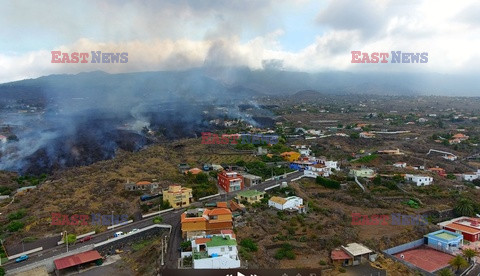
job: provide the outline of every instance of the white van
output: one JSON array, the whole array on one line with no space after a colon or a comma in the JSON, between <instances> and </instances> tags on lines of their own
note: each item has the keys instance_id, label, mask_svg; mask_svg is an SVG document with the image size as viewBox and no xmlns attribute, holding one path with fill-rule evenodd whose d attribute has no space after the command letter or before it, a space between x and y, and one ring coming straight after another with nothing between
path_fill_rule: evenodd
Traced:
<instances>
[{"instance_id":1,"label":"white van","mask_svg":"<svg viewBox=\"0 0 480 276\"><path fill-rule=\"evenodd\" d=\"M124 233L120 231L121 232L116 232L114 235L114 237L118 237L124 235Z\"/></svg>"}]
</instances>

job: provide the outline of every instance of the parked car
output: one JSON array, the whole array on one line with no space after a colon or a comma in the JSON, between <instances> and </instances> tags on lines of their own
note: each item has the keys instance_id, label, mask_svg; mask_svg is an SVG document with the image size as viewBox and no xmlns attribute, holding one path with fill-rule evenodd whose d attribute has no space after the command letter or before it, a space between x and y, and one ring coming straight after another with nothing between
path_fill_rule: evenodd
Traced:
<instances>
[{"instance_id":1,"label":"parked car","mask_svg":"<svg viewBox=\"0 0 480 276\"><path fill-rule=\"evenodd\" d=\"M135 228L130 231L132 233L139 231L139 229Z\"/></svg>"},{"instance_id":2,"label":"parked car","mask_svg":"<svg viewBox=\"0 0 480 276\"><path fill-rule=\"evenodd\" d=\"M16 263L21 262L27 260L29 258L28 255L22 255L16 259L15 262L18 262Z\"/></svg>"},{"instance_id":3,"label":"parked car","mask_svg":"<svg viewBox=\"0 0 480 276\"><path fill-rule=\"evenodd\" d=\"M124 235L124 233L120 231L121 232L116 232L114 235L114 237L118 237Z\"/></svg>"},{"instance_id":4,"label":"parked car","mask_svg":"<svg viewBox=\"0 0 480 276\"><path fill-rule=\"evenodd\" d=\"M92 239L92 236L87 236L79 240L80 244L81 243L88 241Z\"/></svg>"}]
</instances>

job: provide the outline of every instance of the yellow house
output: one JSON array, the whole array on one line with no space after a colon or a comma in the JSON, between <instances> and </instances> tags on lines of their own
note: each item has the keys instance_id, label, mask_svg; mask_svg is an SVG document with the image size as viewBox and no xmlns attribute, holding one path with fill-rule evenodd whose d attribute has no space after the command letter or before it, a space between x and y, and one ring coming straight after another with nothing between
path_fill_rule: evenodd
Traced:
<instances>
[{"instance_id":1,"label":"yellow house","mask_svg":"<svg viewBox=\"0 0 480 276\"><path fill-rule=\"evenodd\" d=\"M173 208L177 208L188 207L193 201L192 189L190 188L186 188L179 185L171 185L168 189L163 191L163 201L168 201Z\"/></svg>"},{"instance_id":2,"label":"yellow house","mask_svg":"<svg viewBox=\"0 0 480 276\"><path fill-rule=\"evenodd\" d=\"M292 151L290 152L283 152L281 155L284 159L290 162L296 161L300 157L300 153Z\"/></svg>"},{"instance_id":3,"label":"yellow house","mask_svg":"<svg viewBox=\"0 0 480 276\"><path fill-rule=\"evenodd\" d=\"M260 202L260 200L264 198L264 196L265 192L261 192L256 190L246 190L237 194L236 198L239 203L243 201L246 201L251 204L253 203Z\"/></svg>"}]
</instances>

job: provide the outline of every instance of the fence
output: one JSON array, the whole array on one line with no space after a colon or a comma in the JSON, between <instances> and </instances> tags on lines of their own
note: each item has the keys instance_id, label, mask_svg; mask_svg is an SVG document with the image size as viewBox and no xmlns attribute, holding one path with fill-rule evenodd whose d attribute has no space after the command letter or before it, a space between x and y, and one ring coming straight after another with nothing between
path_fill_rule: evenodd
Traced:
<instances>
[{"instance_id":1,"label":"fence","mask_svg":"<svg viewBox=\"0 0 480 276\"><path fill-rule=\"evenodd\" d=\"M171 211L175 210L173 209L175 208L172 208L164 210L151 213L143 215L142 214L142 218L144 218L160 214Z\"/></svg>"},{"instance_id":2,"label":"fence","mask_svg":"<svg viewBox=\"0 0 480 276\"><path fill-rule=\"evenodd\" d=\"M418 240L417 240L404 244L382 251L385 253L392 255L417 247L418 247L424 244L425 243L423 238Z\"/></svg>"}]
</instances>

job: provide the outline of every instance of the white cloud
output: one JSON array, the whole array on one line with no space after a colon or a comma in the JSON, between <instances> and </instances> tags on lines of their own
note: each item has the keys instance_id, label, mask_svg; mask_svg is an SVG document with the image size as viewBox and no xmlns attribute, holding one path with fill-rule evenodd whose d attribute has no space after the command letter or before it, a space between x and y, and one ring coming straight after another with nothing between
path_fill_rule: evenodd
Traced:
<instances>
[{"instance_id":1,"label":"white cloud","mask_svg":"<svg viewBox=\"0 0 480 276\"><path fill-rule=\"evenodd\" d=\"M112 73L160 70L179 70L203 66L247 66L255 70L267 65L288 70L313 71L326 70L365 70L424 71L448 73L478 73L480 57L478 50L480 43L480 22L471 13L480 7L474 0L454 1L445 0L403 1L375 1L371 2L350 0L328 1L326 7L319 11L317 18L319 32L311 34L315 42L298 51L285 50L279 39L289 34L280 28L272 29L268 27L269 22L280 22L288 16L288 6L305 4L309 0L281 1L282 5L274 6L271 1L233 1L221 6L219 2L204 4L194 1L165 1L153 7L139 3L103 1L92 6L92 15L99 11L107 11L109 16L99 19L88 16L101 34L105 34L105 40L83 35L80 27L73 29L77 40L49 50L89 52L98 50L104 52L128 52L129 60L128 64L52 64L50 51L43 49L20 53L9 51L0 52L0 82L60 73L75 73L94 70L101 70ZM389 52L394 50L429 53L429 62L425 64L350 64L352 49L367 52ZM45 28L59 21L69 22L67 13L59 13L63 9L57 8L52 20L43 20L40 25ZM12 24L26 17L10 15L8 23ZM74 25L90 26L85 22L78 21ZM121 22L118 26L108 21ZM307 18L300 25L313 19ZM62 28L59 36L65 35Z\"/></svg>"}]
</instances>

